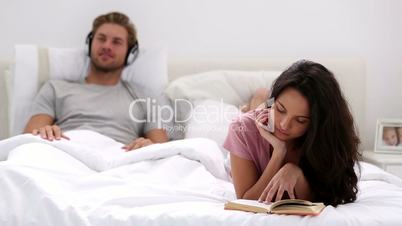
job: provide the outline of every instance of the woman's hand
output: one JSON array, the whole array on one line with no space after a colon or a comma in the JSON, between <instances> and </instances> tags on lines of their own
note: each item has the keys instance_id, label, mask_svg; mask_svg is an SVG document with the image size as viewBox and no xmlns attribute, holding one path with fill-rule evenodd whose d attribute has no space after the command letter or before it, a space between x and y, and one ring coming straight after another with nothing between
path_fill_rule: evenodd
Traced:
<instances>
[{"instance_id":1,"label":"woman's hand","mask_svg":"<svg viewBox=\"0 0 402 226\"><path fill-rule=\"evenodd\" d=\"M129 151L143 147L153 144L153 142L149 139L142 137L140 137L136 139L129 144L126 145L121 148L126 149L124 150Z\"/></svg>"},{"instance_id":2,"label":"woman's hand","mask_svg":"<svg viewBox=\"0 0 402 226\"><path fill-rule=\"evenodd\" d=\"M256 113L256 118L255 122L261 136L269 142L273 147L274 151L280 151L286 153L286 146L285 142L281 140L274 136L274 134L264 129L262 125L264 125L268 122L268 118L270 109L264 108L266 109L257 110Z\"/></svg>"},{"instance_id":3,"label":"woman's hand","mask_svg":"<svg viewBox=\"0 0 402 226\"><path fill-rule=\"evenodd\" d=\"M264 190L258 200L264 202L269 202L273 201L274 196L275 197L274 201L278 201L282 199L284 192L287 192L288 196L292 199L296 198L295 194L295 190L296 184L301 177L303 177L303 173L301 169L296 165L292 163L287 163L276 173L267 186Z\"/></svg>"}]
</instances>

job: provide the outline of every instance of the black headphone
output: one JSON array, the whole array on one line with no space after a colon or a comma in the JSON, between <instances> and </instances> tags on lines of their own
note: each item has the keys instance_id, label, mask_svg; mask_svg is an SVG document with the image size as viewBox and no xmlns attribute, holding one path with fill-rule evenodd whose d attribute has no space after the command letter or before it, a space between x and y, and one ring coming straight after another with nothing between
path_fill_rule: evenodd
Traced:
<instances>
[{"instance_id":1,"label":"black headphone","mask_svg":"<svg viewBox=\"0 0 402 226\"><path fill-rule=\"evenodd\" d=\"M133 45L129 47L125 58L125 62L124 64L125 66L129 65L133 63L137 57L139 53L139 49L138 42L137 40ZM87 35L85 43L86 45L85 51L86 50L87 52L87 56L91 57L91 49L93 37L93 33L92 31Z\"/></svg>"}]
</instances>

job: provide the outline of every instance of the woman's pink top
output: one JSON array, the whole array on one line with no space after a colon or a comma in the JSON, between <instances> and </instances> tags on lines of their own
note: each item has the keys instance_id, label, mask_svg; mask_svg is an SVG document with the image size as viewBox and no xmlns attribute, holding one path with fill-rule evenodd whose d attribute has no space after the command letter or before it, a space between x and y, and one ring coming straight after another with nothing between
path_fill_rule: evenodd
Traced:
<instances>
[{"instance_id":1,"label":"woman's pink top","mask_svg":"<svg viewBox=\"0 0 402 226\"><path fill-rule=\"evenodd\" d=\"M241 115L232 122L229 128L228 134L224 143L223 147L227 150L232 154L244 159L252 161L255 165L260 176L268 164L270 159L271 147L270 143L261 136L256 126L255 122L256 116L259 110L253 110L255 111L250 111Z\"/></svg>"}]
</instances>

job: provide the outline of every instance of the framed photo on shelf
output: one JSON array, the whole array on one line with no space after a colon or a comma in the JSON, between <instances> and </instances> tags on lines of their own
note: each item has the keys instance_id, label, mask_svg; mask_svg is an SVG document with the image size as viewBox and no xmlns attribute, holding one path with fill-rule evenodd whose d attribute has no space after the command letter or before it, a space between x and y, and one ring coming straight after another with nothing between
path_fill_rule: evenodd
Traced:
<instances>
[{"instance_id":1,"label":"framed photo on shelf","mask_svg":"<svg viewBox=\"0 0 402 226\"><path fill-rule=\"evenodd\" d=\"M402 154L402 119L377 119L376 133L375 142L375 147L374 151L381 153L397 153Z\"/></svg>"}]
</instances>

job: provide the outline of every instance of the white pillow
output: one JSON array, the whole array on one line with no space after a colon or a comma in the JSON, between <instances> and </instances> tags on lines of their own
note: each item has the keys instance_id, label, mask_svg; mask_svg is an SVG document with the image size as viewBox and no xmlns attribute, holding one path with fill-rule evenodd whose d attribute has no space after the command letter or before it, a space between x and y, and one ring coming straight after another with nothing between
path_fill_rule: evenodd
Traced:
<instances>
[{"instance_id":1,"label":"white pillow","mask_svg":"<svg viewBox=\"0 0 402 226\"><path fill-rule=\"evenodd\" d=\"M218 101L207 99L208 100L195 101L193 105L189 119L185 124L185 138L195 138L199 137L208 138L213 140L217 143L221 150L224 157L228 156L227 155L227 151L223 148L223 145L227 135L229 126L234 118L242 114L237 106L225 103L222 101Z\"/></svg>"},{"instance_id":2,"label":"white pillow","mask_svg":"<svg viewBox=\"0 0 402 226\"><path fill-rule=\"evenodd\" d=\"M11 135L21 134L30 116L29 111L30 105L45 79L60 79L70 81L77 81L81 79L86 75L89 63L89 59L86 55L84 49L48 48L39 48L34 45L15 45L15 64L13 68L13 80L11 89L13 92L9 95L13 97L10 106L10 119ZM140 49L139 55L135 62L124 69L122 78L127 81L135 83L147 88L152 91L159 92L164 89L167 83L167 63L166 54L164 49ZM42 71L39 77L38 71Z\"/></svg>"},{"instance_id":3,"label":"white pillow","mask_svg":"<svg viewBox=\"0 0 402 226\"><path fill-rule=\"evenodd\" d=\"M165 49L156 48L142 49L140 48L138 57L137 58L132 65L129 66L124 69L122 79L126 81L138 84L142 87L146 87L150 89L154 92L161 93L167 87L168 81L167 54Z\"/></svg>"},{"instance_id":4,"label":"white pillow","mask_svg":"<svg viewBox=\"0 0 402 226\"><path fill-rule=\"evenodd\" d=\"M39 61L38 64L40 64L44 61L48 61L48 70L50 71L45 71L47 78L45 79L51 79L60 80L73 81L72 82L81 80L86 74L89 61L85 51L83 49L61 48L57 48L49 47L47 48L41 48L37 51L44 52L43 57L39 57Z\"/></svg>"},{"instance_id":5,"label":"white pillow","mask_svg":"<svg viewBox=\"0 0 402 226\"><path fill-rule=\"evenodd\" d=\"M182 128L184 125L182 121L185 121L189 116L192 110L189 106L196 101L204 100L206 99L224 102L238 107L249 102L250 99L257 89L263 87L270 88L274 80L280 75L281 71L241 71L219 70L217 71L212 71L196 74L184 76L177 79L171 82L166 89L165 92L175 106L176 122L174 137L176 139L183 138L185 135Z\"/></svg>"},{"instance_id":6,"label":"white pillow","mask_svg":"<svg viewBox=\"0 0 402 226\"><path fill-rule=\"evenodd\" d=\"M240 105L246 103L258 88L265 87L270 88L274 80L280 75L281 71L241 71L220 70L216 71L211 71L192 75L184 76L171 82L165 91L168 96L173 100L178 99L186 99L192 101L206 99L210 99L219 101L222 100L227 103L235 105Z\"/></svg>"},{"instance_id":7,"label":"white pillow","mask_svg":"<svg viewBox=\"0 0 402 226\"><path fill-rule=\"evenodd\" d=\"M142 87L146 87L156 91L162 91L168 83L167 72L167 58L165 49L151 49L140 49L139 54L135 61L130 65L124 68L122 75L123 80L141 85ZM89 59L86 55L86 51L82 49L74 49L48 48L49 54L49 74L51 79L58 79L70 81L78 81L87 74Z\"/></svg>"}]
</instances>

